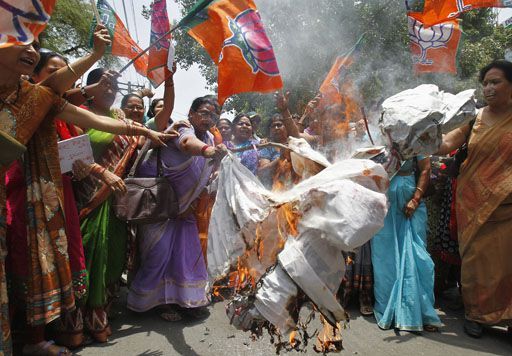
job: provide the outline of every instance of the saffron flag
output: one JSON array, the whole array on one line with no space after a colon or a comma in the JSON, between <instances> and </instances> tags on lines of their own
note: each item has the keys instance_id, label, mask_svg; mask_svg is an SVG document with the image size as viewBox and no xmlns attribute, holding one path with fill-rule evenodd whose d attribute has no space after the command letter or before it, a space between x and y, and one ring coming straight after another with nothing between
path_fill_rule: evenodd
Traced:
<instances>
[{"instance_id":1,"label":"saffron flag","mask_svg":"<svg viewBox=\"0 0 512 356\"><path fill-rule=\"evenodd\" d=\"M322 95L322 99L320 103L321 107L326 107L337 104L341 106L345 118L346 128L344 128L345 132L348 130L348 121L358 121L361 117L361 110L358 97L358 92L350 76L349 69L359 58L361 45L365 35L363 34L352 48L346 53L336 58L335 62L320 87L319 91Z\"/></svg>"},{"instance_id":2,"label":"saffron flag","mask_svg":"<svg viewBox=\"0 0 512 356\"><path fill-rule=\"evenodd\" d=\"M418 4L421 2L417 0L407 0L407 8L410 10L418 11L422 12L422 21L424 26L427 27L454 19L460 16L464 12L474 9L480 8L497 7L512 7L512 0L423 0L423 10L419 9Z\"/></svg>"},{"instance_id":3,"label":"saffron flag","mask_svg":"<svg viewBox=\"0 0 512 356\"><path fill-rule=\"evenodd\" d=\"M347 77L348 77L348 71L351 66L358 57L360 52L360 48L365 35L363 34L352 48L346 53L336 58L335 62L321 85L319 90L323 97L332 102L341 102L342 94L346 91L342 89L347 86L351 86L351 84Z\"/></svg>"},{"instance_id":4,"label":"saffron flag","mask_svg":"<svg viewBox=\"0 0 512 356\"><path fill-rule=\"evenodd\" d=\"M155 43L151 48L149 52L148 67L147 74L153 86L157 87L165 81L169 77L171 68L174 61L174 48L171 41L171 36L170 34L158 42L155 41L166 33L170 31L170 24L165 0L155 0L152 5L151 30L150 43Z\"/></svg>"},{"instance_id":5,"label":"saffron flag","mask_svg":"<svg viewBox=\"0 0 512 356\"><path fill-rule=\"evenodd\" d=\"M194 16L187 15L180 23L196 41L204 47L218 67L218 101L222 105L228 97L234 94L246 92L268 92L282 88L283 84L271 43L266 34L259 14L253 0L203 0L197 4L193 11L200 9Z\"/></svg>"},{"instance_id":6,"label":"saffron flag","mask_svg":"<svg viewBox=\"0 0 512 356\"><path fill-rule=\"evenodd\" d=\"M437 72L440 73L457 73L457 56L462 36L460 26L458 20L454 20L448 21L426 28L421 19L421 14L415 13L411 13L408 17L408 30L410 42L410 46L414 69L416 74Z\"/></svg>"},{"instance_id":7,"label":"saffron flag","mask_svg":"<svg viewBox=\"0 0 512 356\"><path fill-rule=\"evenodd\" d=\"M142 50L132 38L120 18L106 0L98 0L97 6L102 24L108 29L113 44L106 50L113 55L131 59L135 58ZM148 55L144 54L134 62L134 66L137 72L143 76L147 76L148 60ZM94 18L92 29L96 28L96 21ZM92 36L91 38L91 45L92 43Z\"/></svg>"},{"instance_id":8,"label":"saffron flag","mask_svg":"<svg viewBox=\"0 0 512 356\"><path fill-rule=\"evenodd\" d=\"M24 0L12 1L0 0L0 49L14 45L18 45L29 44L33 42L45 28L50 19L50 16L55 6L56 0Z\"/></svg>"}]
</instances>

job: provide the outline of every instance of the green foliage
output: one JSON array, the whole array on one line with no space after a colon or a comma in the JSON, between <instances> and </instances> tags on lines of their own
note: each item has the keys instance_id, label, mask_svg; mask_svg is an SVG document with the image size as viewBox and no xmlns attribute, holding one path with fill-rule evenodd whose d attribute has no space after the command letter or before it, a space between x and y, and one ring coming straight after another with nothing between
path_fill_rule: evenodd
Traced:
<instances>
[{"instance_id":1,"label":"green foliage","mask_svg":"<svg viewBox=\"0 0 512 356\"><path fill-rule=\"evenodd\" d=\"M40 39L42 47L58 52L70 58L79 58L89 52L89 42L90 32L93 14L90 1L84 0L59 0L53 13L50 21L44 32L40 35ZM120 67L120 62L118 58L107 54L100 62L101 66L114 69Z\"/></svg>"},{"instance_id":2,"label":"green foliage","mask_svg":"<svg viewBox=\"0 0 512 356\"><path fill-rule=\"evenodd\" d=\"M459 72L457 76L442 74L414 75L410 53L406 14L403 0L356 1L352 0L268 0L256 2L275 50L286 90L291 92L290 105L293 112L301 112L308 100L314 96L336 57L350 49L362 33L366 33L365 40L361 48L360 60L351 67L351 75L366 105L370 105L399 91L424 83L435 83L445 90L456 91L477 86L476 77L479 68L496 58L503 58L505 49L512 48L512 31L496 25L496 17L490 8L467 12L461 17L464 36L459 56ZM216 68L206 52L190 37L181 31L175 37L177 41L177 60L186 68L197 63L209 86L214 88L216 81ZM275 111L273 96L250 93L233 96L226 104L225 108L240 111L254 110L268 117ZM183 7L183 15L195 4L196 0L177 0Z\"/></svg>"},{"instance_id":3,"label":"green foliage","mask_svg":"<svg viewBox=\"0 0 512 356\"><path fill-rule=\"evenodd\" d=\"M43 47L62 53L62 54L77 57L83 56L86 52L91 21L93 16L90 2L82 0L59 0L53 13L49 24L41 36L40 40Z\"/></svg>"}]
</instances>

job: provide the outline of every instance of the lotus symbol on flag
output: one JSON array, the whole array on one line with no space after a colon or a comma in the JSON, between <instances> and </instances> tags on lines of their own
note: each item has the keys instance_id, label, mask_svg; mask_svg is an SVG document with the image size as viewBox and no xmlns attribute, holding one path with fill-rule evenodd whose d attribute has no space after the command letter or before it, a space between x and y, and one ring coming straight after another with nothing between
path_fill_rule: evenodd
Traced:
<instances>
[{"instance_id":1,"label":"lotus symbol on flag","mask_svg":"<svg viewBox=\"0 0 512 356\"><path fill-rule=\"evenodd\" d=\"M412 59L415 64L428 65L432 65L433 61L427 58L427 51L430 49L434 49L443 47L447 47L447 44L450 40L454 32L454 26L452 23L448 23L431 26L430 28L425 28L422 23L411 17L409 17L409 39L420 48L421 52L419 56L413 56Z\"/></svg>"},{"instance_id":2,"label":"lotus symbol on flag","mask_svg":"<svg viewBox=\"0 0 512 356\"><path fill-rule=\"evenodd\" d=\"M0 43L4 43L7 42L7 36L11 36L15 37L17 41L27 43L33 40L32 34L26 26L27 23L44 24L48 21L50 17L48 13L46 13L43 3L39 0L35 0L19 2L11 2L16 4L16 6L4 0L0 0Z\"/></svg>"},{"instance_id":3,"label":"lotus symbol on flag","mask_svg":"<svg viewBox=\"0 0 512 356\"><path fill-rule=\"evenodd\" d=\"M277 63L271 43L266 34L259 13L253 9L247 9L233 19L228 18L230 31L232 32L232 36L225 40L223 44L223 49L230 46L238 47L240 50L244 59L251 68L254 74L260 71L270 76L278 76L279 72ZM219 60L222 61L222 52Z\"/></svg>"}]
</instances>

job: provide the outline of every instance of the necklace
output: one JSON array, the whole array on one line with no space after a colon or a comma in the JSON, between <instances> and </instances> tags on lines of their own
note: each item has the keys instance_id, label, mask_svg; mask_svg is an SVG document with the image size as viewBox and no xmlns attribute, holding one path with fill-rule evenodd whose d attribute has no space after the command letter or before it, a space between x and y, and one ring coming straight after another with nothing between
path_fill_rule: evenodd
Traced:
<instances>
[{"instance_id":1,"label":"necklace","mask_svg":"<svg viewBox=\"0 0 512 356\"><path fill-rule=\"evenodd\" d=\"M3 109L6 104L9 105L13 105L18 101L21 88L21 81L22 80L18 81L17 88L15 91L10 94L4 99L0 97L0 101L1 105L0 107L0 111L3 110ZM15 94L15 97L13 101L11 98L13 96L14 96Z\"/></svg>"}]
</instances>

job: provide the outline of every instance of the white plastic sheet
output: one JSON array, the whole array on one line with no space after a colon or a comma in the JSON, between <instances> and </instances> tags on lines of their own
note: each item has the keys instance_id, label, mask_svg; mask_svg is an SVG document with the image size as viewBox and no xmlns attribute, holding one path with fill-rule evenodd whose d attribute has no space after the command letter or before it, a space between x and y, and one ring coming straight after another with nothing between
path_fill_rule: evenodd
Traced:
<instances>
[{"instance_id":1,"label":"white plastic sheet","mask_svg":"<svg viewBox=\"0 0 512 356\"><path fill-rule=\"evenodd\" d=\"M442 134L450 131L467 123L475 117L477 112L474 96L474 90L467 90L455 95L441 91L436 85L426 84L411 89L403 91L385 100L382 105L383 113L380 125L383 131L396 146L404 158L410 158L419 154L430 155L437 151L442 141Z\"/></svg>"},{"instance_id":2,"label":"white plastic sheet","mask_svg":"<svg viewBox=\"0 0 512 356\"><path fill-rule=\"evenodd\" d=\"M211 280L223 277L242 254L253 239L251 229L269 217L271 211L282 204L291 203L302 213L298 225L298 237L289 237L283 250L278 256L279 263L272 272L261 279L261 288L257 291L254 306L246 304L242 312L232 313L232 323L244 328L251 324L251 317L262 316L278 327L284 334L295 327L287 305L296 298L298 291L295 284L315 303L323 314L332 322L344 319L344 311L336 300L335 295L344 273L342 250L352 250L369 241L383 225L387 209L386 191L389 183L386 173L381 165L368 160L346 160L330 165L318 174L303 181L287 192L276 193L265 190L255 177L232 156L228 155L223 161L219 178L217 199L212 212L208 243L208 268ZM270 229L261 233L275 233Z\"/></svg>"}]
</instances>

